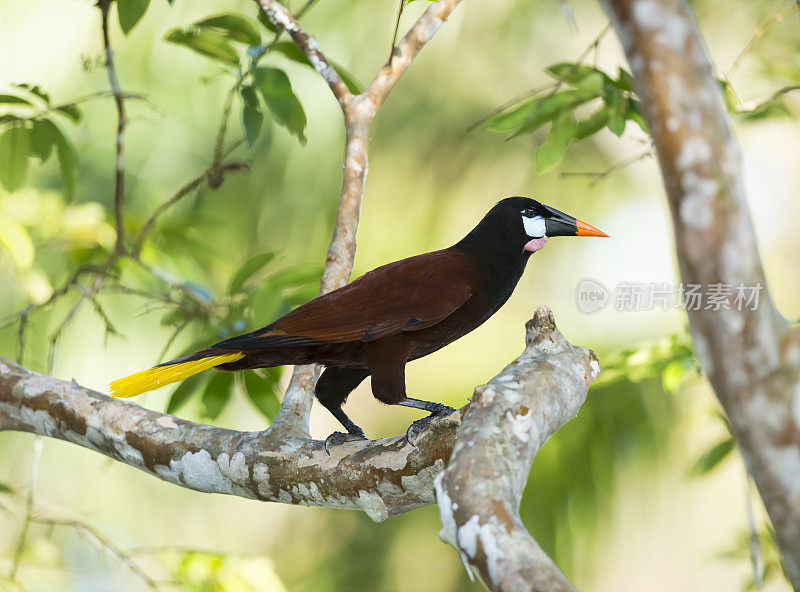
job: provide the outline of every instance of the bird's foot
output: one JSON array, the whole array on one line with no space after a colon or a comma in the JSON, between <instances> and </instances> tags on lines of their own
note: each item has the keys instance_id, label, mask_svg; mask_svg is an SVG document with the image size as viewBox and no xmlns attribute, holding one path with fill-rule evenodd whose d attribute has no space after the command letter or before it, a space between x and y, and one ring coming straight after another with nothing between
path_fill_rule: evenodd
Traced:
<instances>
[{"instance_id":1,"label":"bird's foot","mask_svg":"<svg viewBox=\"0 0 800 592\"><path fill-rule=\"evenodd\" d=\"M330 457L330 446L337 446L345 443L354 441L367 440L366 436L362 430L358 429L358 431L346 432L334 432L325 439L324 448Z\"/></svg>"},{"instance_id":2,"label":"bird's foot","mask_svg":"<svg viewBox=\"0 0 800 592\"><path fill-rule=\"evenodd\" d=\"M429 416L414 421L408 428L406 434L406 439L412 446L416 446L415 440L426 425L438 417L449 415L457 410L456 409L443 404L435 403L436 407Z\"/></svg>"}]
</instances>

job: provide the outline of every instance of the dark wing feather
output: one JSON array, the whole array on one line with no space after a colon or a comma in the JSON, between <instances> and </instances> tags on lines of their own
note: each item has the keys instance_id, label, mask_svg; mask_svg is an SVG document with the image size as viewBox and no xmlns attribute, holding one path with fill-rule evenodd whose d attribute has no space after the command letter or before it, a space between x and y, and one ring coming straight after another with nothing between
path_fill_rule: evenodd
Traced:
<instances>
[{"instance_id":1,"label":"dark wing feather","mask_svg":"<svg viewBox=\"0 0 800 592\"><path fill-rule=\"evenodd\" d=\"M214 348L242 350L375 340L407 331L415 331L434 325L450 315L470 298L475 274L472 267L462 253L446 250L417 256L386 265L369 272L348 285L304 304L268 326L248 334L232 338L215 345Z\"/></svg>"}]
</instances>

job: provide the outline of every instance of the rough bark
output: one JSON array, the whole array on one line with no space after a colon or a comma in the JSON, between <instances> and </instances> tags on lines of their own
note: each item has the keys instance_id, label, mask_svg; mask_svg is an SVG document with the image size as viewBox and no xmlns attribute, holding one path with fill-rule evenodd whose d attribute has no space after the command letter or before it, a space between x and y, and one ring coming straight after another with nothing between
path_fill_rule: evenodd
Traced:
<instances>
[{"instance_id":1,"label":"rough bark","mask_svg":"<svg viewBox=\"0 0 800 592\"><path fill-rule=\"evenodd\" d=\"M342 444L327 454L321 441L289 435L281 424L262 432L243 432L190 422L107 396L68 382L32 372L0 357L0 430L24 431L68 441L100 453L176 485L203 492L228 494L259 500L360 510L377 521L435 502L433 478L444 470L451 454L463 410L430 423L411 446L404 436ZM528 324L527 351L478 393L478 415L497 408L481 420L483 430L494 429L487 422L494 422L517 439L513 444L525 458L514 465L513 496L521 493L533 454L524 451L541 442L576 410L598 368L590 351L569 346L552 325L544 326L541 320ZM546 387L549 407L534 408ZM555 399L562 396L565 411L556 411ZM552 321L549 311L538 313L537 318ZM575 383L579 365L581 383ZM498 397L488 396L495 388Z\"/></svg>"},{"instance_id":2,"label":"rough bark","mask_svg":"<svg viewBox=\"0 0 800 592\"><path fill-rule=\"evenodd\" d=\"M800 590L800 352L800 337L797 327L789 326L774 308L766 284L745 194L740 148L737 143L705 47L692 14L684 0L604 0L604 4L624 47L658 154L672 218L681 279L687 284L738 286L762 286L758 307L688 310L694 350L726 412L748 468L757 485L776 532L786 571L795 590Z\"/></svg>"},{"instance_id":3,"label":"rough bark","mask_svg":"<svg viewBox=\"0 0 800 592\"><path fill-rule=\"evenodd\" d=\"M588 388L599 372L599 365L592 351L570 344L557 329L550 309L540 308L527 326L526 347L524 353L487 384L477 389L462 422L447 470L436 478L437 497L443 526L441 537L458 549L467 569L474 569L491 590L507 592L565 592L575 590L567 579L526 530L519 517L519 505L535 455L554 432L576 415L586 398Z\"/></svg>"}]
</instances>

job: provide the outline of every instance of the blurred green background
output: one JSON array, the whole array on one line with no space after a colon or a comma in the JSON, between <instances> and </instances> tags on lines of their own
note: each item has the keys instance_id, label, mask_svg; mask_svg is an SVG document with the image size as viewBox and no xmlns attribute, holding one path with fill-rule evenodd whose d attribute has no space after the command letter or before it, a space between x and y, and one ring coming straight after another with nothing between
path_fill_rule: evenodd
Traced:
<instances>
[{"instance_id":1,"label":"blurred green background","mask_svg":"<svg viewBox=\"0 0 800 592\"><path fill-rule=\"evenodd\" d=\"M747 481L711 392L695 368L681 310L614 311L613 288L621 282L676 282L675 263L660 174L652 158L639 159L648 137L630 122L621 139L606 130L572 146L559 166L539 174L533 157L544 131L513 140L474 124L510 99L549 81L547 66L577 59L608 22L595 1L571 2L574 24L557 1L497 0L490 5L464 1L419 56L386 101L373 126L368 179L358 239L355 276L392 260L450 245L466 233L500 197L526 194L581 218L611 234L611 240L554 240L532 262L510 302L483 326L451 346L408 367L408 393L458 406L523 350L524 323L539 304L551 306L568 340L597 350L604 371L580 414L547 444L534 466L521 514L534 535L580 589L596 591L716 591L745 589L753 578L747 551ZM1 494L0 540L3 576L20 548L19 583L28 591L144 591L148 584L84 530L89 524L125 551L164 589L215 591L459 591L483 589L469 580L455 551L440 541L437 508L427 508L377 524L355 512L283 506L182 490L72 445L45 440L34 497L35 515L78 522L80 527L31 524L23 546L19 544L33 454L33 437L5 432L0 438L0 481L12 491ZM221 187L190 194L163 216L141 253L145 262L190 288L191 299L128 261L95 301L85 303L63 333L54 357L50 339L78 299L78 289L30 316L24 336L24 366L51 374L103 391L108 382L234 332L259 327L315 293L341 185L343 132L340 110L315 72L273 51L260 63L285 70L307 118L304 146L266 111L262 131L253 145L239 145L228 158L248 163L250 170L227 173ZM253 2L153 0L140 24L124 36L112 7L111 38L123 90L147 97L126 102L131 120L126 139L126 220L129 233L136 234L156 207L211 163L226 96L234 81L229 68L164 39L166 32L222 12L241 13L257 23ZM0 188L0 318L47 299L81 265L103 261L113 247L113 177L116 113L109 97L81 102L82 118L53 117L79 155L74 192L68 195L55 158L31 161L26 182L14 192ZM88 0L0 0L0 92L19 93L18 83L39 85L56 106L107 88L99 10ZM796 273L800 133L798 96L787 93L776 115L735 119L744 155L750 203L773 296L787 318L800 317L800 274ZM739 106L762 102L779 89L800 83L800 20L790 1L692 2L721 79L755 36L756 42L729 79ZM389 55L397 2L320 0L302 19L328 55L365 85ZM289 374L273 372L261 378L277 388L250 393L242 380L206 390L201 381L176 398L169 387L137 399L142 406L241 430L264 427ZM401 433L418 413L376 404L366 383L351 397L346 410L373 437ZM589 277L609 288L613 301L592 315L580 311L576 298L577 283ZM613 33L605 36L588 61L613 74L624 61ZM766 534L758 573L766 572L765 590L787 590ZM11 321L0 332L0 355L16 360L20 350L19 324ZM238 291L229 287L243 265L266 252L276 255ZM328 413L314 405L311 434L322 439L337 426ZM228 145L243 136L238 96L229 122ZM427 4L417 0L405 9L400 30L409 27ZM765 530L761 503L753 492L756 530ZM631 159L604 179L568 173L600 173ZM123 293L120 284L148 294ZM256 23L266 42L274 36ZM780 22L758 29L783 12Z\"/></svg>"}]
</instances>

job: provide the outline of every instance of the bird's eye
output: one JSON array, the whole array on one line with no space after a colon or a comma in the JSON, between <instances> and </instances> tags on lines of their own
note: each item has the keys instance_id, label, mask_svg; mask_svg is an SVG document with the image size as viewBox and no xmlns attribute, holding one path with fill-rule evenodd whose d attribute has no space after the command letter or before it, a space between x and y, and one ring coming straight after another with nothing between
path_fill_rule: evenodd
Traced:
<instances>
[{"instance_id":1,"label":"bird's eye","mask_svg":"<svg viewBox=\"0 0 800 592\"><path fill-rule=\"evenodd\" d=\"M528 208L524 210L523 210L522 214L526 217L532 217L536 216L536 212L532 208Z\"/></svg>"}]
</instances>

